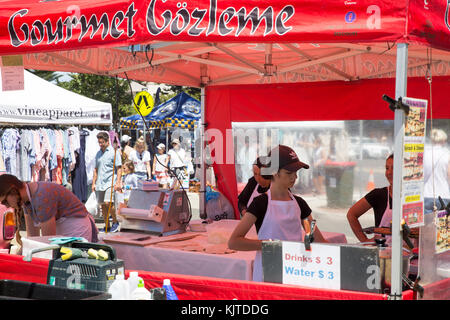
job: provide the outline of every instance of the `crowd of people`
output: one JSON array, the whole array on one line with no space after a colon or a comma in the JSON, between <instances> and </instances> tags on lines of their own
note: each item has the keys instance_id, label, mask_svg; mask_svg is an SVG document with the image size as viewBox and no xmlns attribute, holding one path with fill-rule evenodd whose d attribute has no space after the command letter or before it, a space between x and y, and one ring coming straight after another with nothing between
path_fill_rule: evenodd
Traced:
<instances>
[{"instance_id":1,"label":"crowd of people","mask_svg":"<svg viewBox=\"0 0 450 320\"><path fill-rule=\"evenodd\" d=\"M116 212L121 206L126 205L132 189L138 187L138 181L155 179L162 188L175 188L180 187L179 183L186 177L189 158L186 152L181 146L179 139L173 139L171 143L172 148L166 153L164 144L157 144L157 152L153 157L153 164L151 164L151 156L143 136L139 137L132 147L132 138L127 135L122 135L120 147L116 136L111 136L108 132L100 131L96 136L99 149L95 156L95 164L93 170L91 191L94 195L105 226L98 230L93 216L87 209L84 203L69 188L57 183L46 181L23 181L11 174L0 175L0 197L2 205L14 208L16 213L16 220L19 227L16 234L17 241L20 245L20 230L25 230L28 236L38 236L59 235L67 237L81 237L91 242L98 242L98 232L118 232L120 227ZM25 225L19 225L23 220Z\"/></svg>"}]
</instances>

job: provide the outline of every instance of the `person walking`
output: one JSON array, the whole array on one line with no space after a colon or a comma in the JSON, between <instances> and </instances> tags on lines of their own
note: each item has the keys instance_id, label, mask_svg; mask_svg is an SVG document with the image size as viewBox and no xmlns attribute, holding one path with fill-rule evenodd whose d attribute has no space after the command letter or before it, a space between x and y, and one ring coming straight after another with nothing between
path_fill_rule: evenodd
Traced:
<instances>
[{"instance_id":1,"label":"person walking","mask_svg":"<svg viewBox=\"0 0 450 320\"><path fill-rule=\"evenodd\" d=\"M149 151L147 151L147 146L143 137L142 136L136 141L135 145L134 150L130 151L129 160L133 161L135 169L135 173L139 180L144 180L151 179L152 175L151 172L150 163L151 157Z\"/></svg>"},{"instance_id":2,"label":"person walking","mask_svg":"<svg viewBox=\"0 0 450 320\"><path fill-rule=\"evenodd\" d=\"M133 148L131 146L131 137L128 135L123 135L121 138L121 146L123 151L122 152L122 162L125 162L125 160L129 159L130 154L133 150Z\"/></svg>"},{"instance_id":3,"label":"person walking","mask_svg":"<svg viewBox=\"0 0 450 320\"><path fill-rule=\"evenodd\" d=\"M153 162L153 168L152 172L159 184L161 186L164 188L168 188L169 181L168 170L168 166L169 158L167 154L165 152L165 145L161 143L157 145L157 148L158 154L155 154Z\"/></svg>"},{"instance_id":4,"label":"person walking","mask_svg":"<svg viewBox=\"0 0 450 320\"><path fill-rule=\"evenodd\" d=\"M424 204L425 214L433 212L434 206L440 209L440 204L438 200L438 196L441 196L446 206L450 201L450 187L448 182L450 179L450 153L447 147L447 135L442 129L433 129L431 135L432 145L426 145L424 155Z\"/></svg>"},{"instance_id":5,"label":"person walking","mask_svg":"<svg viewBox=\"0 0 450 320\"><path fill-rule=\"evenodd\" d=\"M99 132L97 137L100 148L96 155L95 164L93 175L92 192L96 192L97 201L101 208L102 213L105 225L105 228L102 228L98 231L103 232L107 231L112 232L117 232L119 229L119 223L116 215L113 196L114 196L114 190L119 192L122 188L122 167L121 155L116 146L112 147L109 142L109 136L107 132ZM111 228L109 228L109 218L108 211L111 215L113 223Z\"/></svg>"},{"instance_id":6,"label":"person walking","mask_svg":"<svg viewBox=\"0 0 450 320\"><path fill-rule=\"evenodd\" d=\"M170 169L174 171L174 173L178 179L177 180L177 186L179 180L181 184L187 175L186 166L186 154L185 150L181 147L179 139L173 139L171 143L173 148L168 151L169 162L170 164Z\"/></svg>"}]
</instances>

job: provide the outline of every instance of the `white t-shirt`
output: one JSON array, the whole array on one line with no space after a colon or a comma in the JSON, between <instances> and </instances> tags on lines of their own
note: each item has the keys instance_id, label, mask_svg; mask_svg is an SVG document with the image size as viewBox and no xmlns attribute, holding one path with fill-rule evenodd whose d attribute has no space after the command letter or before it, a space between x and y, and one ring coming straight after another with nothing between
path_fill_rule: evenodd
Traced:
<instances>
[{"instance_id":1,"label":"white t-shirt","mask_svg":"<svg viewBox=\"0 0 450 320\"><path fill-rule=\"evenodd\" d=\"M97 153L100 149L98 142L97 134L101 131L93 128L93 130L86 130L90 132L86 138L85 159L85 163L87 178L87 183L91 185L93 178L93 172L95 167L96 161L96 157ZM121 152L117 151L117 156Z\"/></svg>"},{"instance_id":2,"label":"white t-shirt","mask_svg":"<svg viewBox=\"0 0 450 320\"><path fill-rule=\"evenodd\" d=\"M163 172L167 169L163 166L164 165L168 156L167 154L156 154L157 160L154 161L155 165L155 171L158 172ZM160 162L163 164L163 165L160 164Z\"/></svg>"},{"instance_id":3,"label":"white t-shirt","mask_svg":"<svg viewBox=\"0 0 450 320\"><path fill-rule=\"evenodd\" d=\"M427 145L425 149L424 156L424 197L433 197L433 179L432 172L434 168L434 190L436 198L440 196L445 199L449 199L450 195L447 172L450 159L450 153L448 149L440 145L434 145L432 150L431 146ZM433 169L432 162L432 157L434 161L434 167Z\"/></svg>"},{"instance_id":4,"label":"white t-shirt","mask_svg":"<svg viewBox=\"0 0 450 320\"><path fill-rule=\"evenodd\" d=\"M171 149L168 152L169 157L170 155L170 168L174 168L181 167L185 166L185 163L186 153L184 149L181 148L177 150Z\"/></svg>"},{"instance_id":5,"label":"white t-shirt","mask_svg":"<svg viewBox=\"0 0 450 320\"><path fill-rule=\"evenodd\" d=\"M147 173L146 163L151 161L150 160L150 154L148 151L144 151L140 154L135 150L134 151L130 152L129 159L129 160L133 161L133 163L135 167L135 172L142 172Z\"/></svg>"}]
</instances>

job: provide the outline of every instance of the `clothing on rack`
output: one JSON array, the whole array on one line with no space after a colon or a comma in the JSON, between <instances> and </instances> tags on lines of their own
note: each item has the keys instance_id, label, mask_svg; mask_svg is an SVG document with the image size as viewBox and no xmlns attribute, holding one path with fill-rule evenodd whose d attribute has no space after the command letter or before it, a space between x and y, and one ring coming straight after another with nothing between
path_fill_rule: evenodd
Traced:
<instances>
[{"instance_id":1,"label":"clothing on rack","mask_svg":"<svg viewBox=\"0 0 450 320\"><path fill-rule=\"evenodd\" d=\"M3 125L0 129L0 172L12 174L26 182L51 181L65 186L72 182L75 174L75 185L71 188L83 203L86 199L88 184L92 182L93 168L95 161L95 155L100 148L96 137L100 130L94 128L90 129L81 129L75 126L69 127L48 126L48 127L25 126L11 128Z\"/></svg>"}]
</instances>

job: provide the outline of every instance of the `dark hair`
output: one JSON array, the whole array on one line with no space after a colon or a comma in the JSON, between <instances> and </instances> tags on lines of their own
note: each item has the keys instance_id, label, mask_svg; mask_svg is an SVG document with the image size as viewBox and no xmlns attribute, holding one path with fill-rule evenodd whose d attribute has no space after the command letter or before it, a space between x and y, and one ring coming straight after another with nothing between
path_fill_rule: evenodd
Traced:
<instances>
[{"instance_id":1,"label":"dark hair","mask_svg":"<svg viewBox=\"0 0 450 320\"><path fill-rule=\"evenodd\" d=\"M394 158L394 154L393 153L389 155L386 159L386 161L389 159L393 159Z\"/></svg>"},{"instance_id":2,"label":"dark hair","mask_svg":"<svg viewBox=\"0 0 450 320\"><path fill-rule=\"evenodd\" d=\"M8 193L13 187L19 190L23 187L24 183L15 176L14 175L6 174L2 174L4 175L0 175L0 196L3 196L8 194Z\"/></svg>"},{"instance_id":3,"label":"dark hair","mask_svg":"<svg viewBox=\"0 0 450 320\"><path fill-rule=\"evenodd\" d=\"M265 168L269 167L269 165L270 159L267 159L267 157L261 156L257 158L253 164L257 166L259 168L265 167Z\"/></svg>"},{"instance_id":4,"label":"dark hair","mask_svg":"<svg viewBox=\"0 0 450 320\"><path fill-rule=\"evenodd\" d=\"M97 135L97 139L102 139L106 141L109 141L109 136L107 132L101 131L103 132L99 132Z\"/></svg>"}]
</instances>

